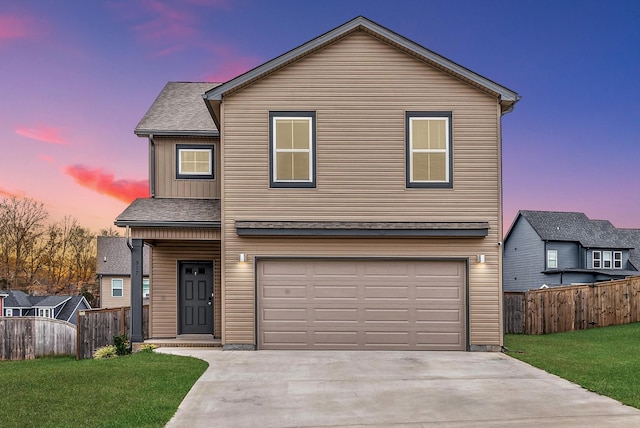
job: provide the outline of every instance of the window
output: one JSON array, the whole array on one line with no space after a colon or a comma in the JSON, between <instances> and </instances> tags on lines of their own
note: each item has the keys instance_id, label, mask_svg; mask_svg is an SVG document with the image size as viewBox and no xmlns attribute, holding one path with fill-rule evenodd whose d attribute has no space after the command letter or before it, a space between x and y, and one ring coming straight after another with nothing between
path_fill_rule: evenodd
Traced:
<instances>
[{"instance_id":1,"label":"window","mask_svg":"<svg viewBox=\"0 0 640 428\"><path fill-rule=\"evenodd\" d=\"M123 280L121 279L112 279L111 293L112 297L122 297L123 295Z\"/></svg>"},{"instance_id":2,"label":"window","mask_svg":"<svg viewBox=\"0 0 640 428\"><path fill-rule=\"evenodd\" d=\"M214 145L192 145L176 144L176 178L181 179L214 179L213 163L214 159Z\"/></svg>"},{"instance_id":3,"label":"window","mask_svg":"<svg viewBox=\"0 0 640 428\"><path fill-rule=\"evenodd\" d=\"M42 317L53 318L53 310L48 308L38 308L37 311L37 316Z\"/></svg>"},{"instance_id":4,"label":"window","mask_svg":"<svg viewBox=\"0 0 640 428\"><path fill-rule=\"evenodd\" d=\"M603 262L602 266L606 269L610 269L612 266L612 252L610 251L603 251L602 254Z\"/></svg>"},{"instance_id":5,"label":"window","mask_svg":"<svg viewBox=\"0 0 640 428\"><path fill-rule=\"evenodd\" d=\"M9 308L6 308L5 311L5 316L8 317L12 317L13 315L13 309Z\"/></svg>"},{"instance_id":6,"label":"window","mask_svg":"<svg viewBox=\"0 0 640 428\"><path fill-rule=\"evenodd\" d=\"M550 269L557 269L558 267L558 255L557 250L548 250L547 253L547 268Z\"/></svg>"},{"instance_id":7,"label":"window","mask_svg":"<svg viewBox=\"0 0 640 428\"><path fill-rule=\"evenodd\" d=\"M142 297L144 298L148 298L150 294L150 280L148 279L143 279L143 284Z\"/></svg>"},{"instance_id":8,"label":"window","mask_svg":"<svg viewBox=\"0 0 640 428\"><path fill-rule=\"evenodd\" d=\"M270 187L304 187L315 188L315 126L316 116L315 112L270 112Z\"/></svg>"},{"instance_id":9,"label":"window","mask_svg":"<svg viewBox=\"0 0 640 428\"><path fill-rule=\"evenodd\" d=\"M601 252L599 251L593 251L592 255L593 257L592 264L594 269L595 268L601 268L602 264L601 256Z\"/></svg>"},{"instance_id":10,"label":"window","mask_svg":"<svg viewBox=\"0 0 640 428\"><path fill-rule=\"evenodd\" d=\"M620 251L614 251L613 254L613 268L616 269L622 269L622 252Z\"/></svg>"},{"instance_id":11,"label":"window","mask_svg":"<svg viewBox=\"0 0 640 428\"><path fill-rule=\"evenodd\" d=\"M452 188L452 159L451 122L452 116L451 112L407 112L405 125L406 131L406 187L429 187Z\"/></svg>"}]
</instances>

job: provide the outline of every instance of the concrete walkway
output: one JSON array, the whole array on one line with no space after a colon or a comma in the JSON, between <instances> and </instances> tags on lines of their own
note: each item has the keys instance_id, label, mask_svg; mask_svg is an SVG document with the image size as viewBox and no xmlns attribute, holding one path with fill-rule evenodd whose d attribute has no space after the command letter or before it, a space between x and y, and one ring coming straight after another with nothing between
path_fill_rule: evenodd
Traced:
<instances>
[{"instance_id":1,"label":"concrete walkway","mask_svg":"<svg viewBox=\"0 0 640 428\"><path fill-rule=\"evenodd\" d=\"M188 394L167 426L172 427L312 427L391 427L541 427L640 427L640 411L608 398L587 391L576 385L499 353L435 352L404 352L282 351L228 351L179 348L159 348L159 352L193 356L208 361L210 366Z\"/></svg>"}]
</instances>

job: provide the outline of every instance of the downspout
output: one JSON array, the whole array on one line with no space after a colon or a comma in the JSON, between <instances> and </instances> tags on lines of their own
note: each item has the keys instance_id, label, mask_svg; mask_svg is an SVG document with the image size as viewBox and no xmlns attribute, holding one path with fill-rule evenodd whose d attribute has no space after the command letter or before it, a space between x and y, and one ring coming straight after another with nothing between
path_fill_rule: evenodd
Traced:
<instances>
[{"instance_id":1,"label":"downspout","mask_svg":"<svg viewBox=\"0 0 640 428\"><path fill-rule=\"evenodd\" d=\"M155 197L155 177L156 173L155 172L155 145L154 138L153 134L149 134L150 152L150 163L149 167L150 175L150 197L153 198Z\"/></svg>"}]
</instances>

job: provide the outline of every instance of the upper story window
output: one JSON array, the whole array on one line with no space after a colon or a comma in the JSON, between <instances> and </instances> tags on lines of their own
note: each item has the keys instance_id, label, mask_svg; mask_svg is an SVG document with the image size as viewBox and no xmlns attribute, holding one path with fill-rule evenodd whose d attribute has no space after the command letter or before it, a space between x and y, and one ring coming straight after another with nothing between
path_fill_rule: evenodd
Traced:
<instances>
[{"instance_id":1,"label":"upper story window","mask_svg":"<svg viewBox=\"0 0 640 428\"><path fill-rule=\"evenodd\" d=\"M37 311L37 316L41 317L54 318L54 313L53 309L47 308L38 308Z\"/></svg>"},{"instance_id":2,"label":"upper story window","mask_svg":"<svg viewBox=\"0 0 640 428\"><path fill-rule=\"evenodd\" d=\"M405 132L406 136L406 187L428 187L449 188L453 187L452 172L452 112L406 112Z\"/></svg>"},{"instance_id":3,"label":"upper story window","mask_svg":"<svg viewBox=\"0 0 640 428\"><path fill-rule=\"evenodd\" d=\"M176 179L214 179L214 145L194 145L176 144Z\"/></svg>"},{"instance_id":4,"label":"upper story window","mask_svg":"<svg viewBox=\"0 0 640 428\"><path fill-rule=\"evenodd\" d=\"M5 308L5 316L8 317L12 317L13 315L13 309L11 308Z\"/></svg>"},{"instance_id":5,"label":"upper story window","mask_svg":"<svg viewBox=\"0 0 640 428\"><path fill-rule=\"evenodd\" d=\"M144 298L148 298L150 294L150 281L148 278L144 278L146 279L143 279L143 284L142 297Z\"/></svg>"},{"instance_id":6,"label":"upper story window","mask_svg":"<svg viewBox=\"0 0 640 428\"><path fill-rule=\"evenodd\" d=\"M111 293L112 297L122 297L123 295L123 279L115 279L115 278L111 280Z\"/></svg>"},{"instance_id":7,"label":"upper story window","mask_svg":"<svg viewBox=\"0 0 640 428\"><path fill-rule=\"evenodd\" d=\"M299 187L312 188L316 187L315 174L315 140L316 116L315 112L270 112L269 117L270 121L269 128L270 138L269 142L270 150L270 187Z\"/></svg>"},{"instance_id":8,"label":"upper story window","mask_svg":"<svg viewBox=\"0 0 640 428\"><path fill-rule=\"evenodd\" d=\"M612 268L612 252L610 251L603 251L602 254L602 267L606 269L608 269Z\"/></svg>"},{"instance_id":9,"label":"upper story window","mask_svg":"<svg viewBox=\"0 0 640 428\"><path fill-rule=\"evenodd\" d=\"M557 250L548 250L547 253L547 268L550 269L557 269L558 267L558 254Z\"/></svg>"},{"instance_id":10,"label":"upper story window","mask_svg":"<svg viewBox=\"0 0 640 428\"><path fill-rule=\"evenodd\" d=\"M592 267L595 268L601 268L602 266L602 255L601 251L593 251L592 254Z\"/></svg>"},{"instance_id":11,"label":"upper story window","mask_svg":"<svg viewBox=\"0 0 640 428\"><path fill-rule=\"evenodd\" d=\"M622 269L622 252L620 251L614 251L613 254L613 268L616 269Z\"/></svg>"}]
</instances>

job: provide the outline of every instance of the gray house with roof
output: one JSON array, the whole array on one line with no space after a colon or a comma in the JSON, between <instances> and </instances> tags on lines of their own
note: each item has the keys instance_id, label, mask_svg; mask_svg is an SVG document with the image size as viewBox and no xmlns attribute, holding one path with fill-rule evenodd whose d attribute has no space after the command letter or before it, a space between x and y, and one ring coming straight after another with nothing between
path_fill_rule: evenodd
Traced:
<instances>
[{"instance_id":1,"label":"gray house with roof","mask_svg":"<svg viewBox=\"0 0 640 428\"><path fill-rule=\"evenodd\" d=\"M127 238L121 237L110 237L98 236L97 241L97 260L96 273L98 280L100 292L100 308L107 308L130 306L131 284L131 252L127 245ZM142 287L143 303L147 305L151 288L149 276L149 248L145 246L143 261L143 283Z\"/></svg>"},{"instance_id":2,"label":"gray house with roof","mask_svg":"<svg viewBox=\"0 0 640 428\"><path fill-rule=\"evenodd\" d=\"M640 230L615 228L608 220L591 220L583 213L575 212L527 211L520 211L516 217L504 240L503 263L503 291L522 291L539 288L545 285L549 287L572 284L589 283L623 278L640 274Z\"/></svg>"},{"instance_id":3,"label":"gray house with roof","mask_svg":"<svg viewBox=\"0 0 640 428\"><path fill-rule=\"evenodd\" d=\"M18 290L11 290L6 293L2 308L2 315L6 317L25 317L30 316L43 317L61 320L76 324L76 317L79 310L91 309L90 305L83 296L58 295L52 296L32 296Z\"/></svg>"}]
</instances>

